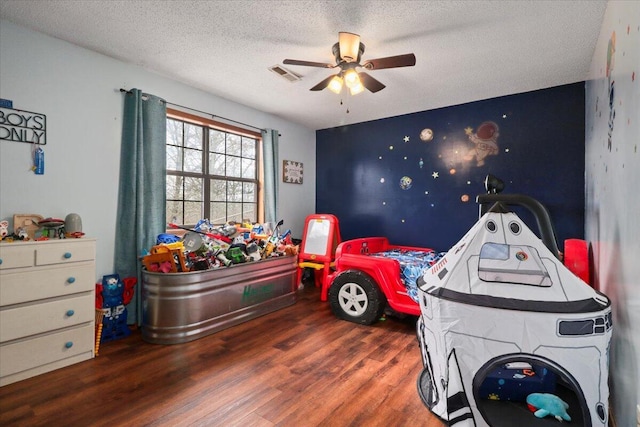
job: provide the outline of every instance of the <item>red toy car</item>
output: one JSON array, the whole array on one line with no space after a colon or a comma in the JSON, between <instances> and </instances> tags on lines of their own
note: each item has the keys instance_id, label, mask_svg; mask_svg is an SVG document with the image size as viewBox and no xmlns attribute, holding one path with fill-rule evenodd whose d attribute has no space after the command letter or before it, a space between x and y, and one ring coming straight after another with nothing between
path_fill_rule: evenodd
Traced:
<instances>
[{"instance_id":1,"label":"red toy car","mask_svg":"<svg viewBox=\"0 0 640 427\"><path fill-rule=\"evenodd\" d=\"M356 323L368 325L378 321L387 306L399 313L420 316L420 306L409 294L414 283L405 283L402 269L409 267L396 257L389 256L390 253L407 254L418 259L425 265L425 256L437 263L438 255L431 249L405 246L391 245L386 237L369 237L344 241L337 246L335 257L335 271L328 278L330 284L328 298L333 313L339 318Z\"/></svg>"}]
</instances>

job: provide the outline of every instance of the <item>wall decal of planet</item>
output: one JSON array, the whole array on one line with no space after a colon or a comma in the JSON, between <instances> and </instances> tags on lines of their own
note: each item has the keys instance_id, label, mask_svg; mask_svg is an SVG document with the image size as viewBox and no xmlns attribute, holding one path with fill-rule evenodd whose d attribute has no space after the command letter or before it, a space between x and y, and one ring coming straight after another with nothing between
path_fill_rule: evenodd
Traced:
<instances>
[{"instance_id":1,"label":"wall decal of planet","mask_svg":"<svg viewBox=\"0 0 640 427\"><path fill-rule=\"evenodd\" d=\"M400 182L399 184L402 190L407 190L411 188L412 184L412 180L411 178L407 176L403 176L400 180Z\"/></svg>"},{"instance_id":2,"label":"wall decal of planet","mask_svg":"<svg viewBox=\"0 0 640 427\"><path fill-rule=\"evenodd\" d=\"M432 140L433 138L433 132L432 130L428 128L425 128L421 131L420 135L420 139L423 141L427 142Z\"/></svg>"}]
</instances>

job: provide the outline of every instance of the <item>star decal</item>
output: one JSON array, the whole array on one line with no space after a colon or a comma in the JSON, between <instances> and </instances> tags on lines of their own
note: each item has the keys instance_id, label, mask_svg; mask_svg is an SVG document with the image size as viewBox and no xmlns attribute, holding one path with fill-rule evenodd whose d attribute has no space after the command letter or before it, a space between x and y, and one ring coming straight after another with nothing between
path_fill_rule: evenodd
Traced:
<instances>
[{"instance_id":1,"label":"star decal","mask_svg":"<svg viewBox=\"0 0 640 427\"><path fill-rule=\"evenodd\" d=\"M405 143L409 142L410 138L409 136L405 136L403 139Z\"/></svg>"},{"instance_id":2,"label":"star decal","mask_svg":"<svg viewBox=\"0 0 640 427\"><path fill-rule=\"evenodd\" d=\"M474 128L469 127L465 128L465 134L468 135L472 135L473 133L473 129Z\"/></svg>"},{"instance_id":3,"label":"star decal","mask_svg":"<svg viewBox=\"0 0 640 427\"><path fill-rule=\"evenodd\" d=\"M435 179L439 177L439 173L435 171L430 175Z\"/></svg>"}]
</instances>

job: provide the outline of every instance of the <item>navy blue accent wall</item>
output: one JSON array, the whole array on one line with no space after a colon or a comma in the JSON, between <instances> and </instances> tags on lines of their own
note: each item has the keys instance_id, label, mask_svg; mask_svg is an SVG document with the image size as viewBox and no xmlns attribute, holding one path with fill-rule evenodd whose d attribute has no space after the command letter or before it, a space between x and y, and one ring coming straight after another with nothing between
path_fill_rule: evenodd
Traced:
<instances>
[{"instance_id":1,"label":"navy blue accent wall","mask_svg":"<svg viewBox=\"0 0 640 427\"><path fill-rule=\"evenodd\" d=\"M566 238L584 238L585 106L584 82L573 84L335 128L317 131L317 169L316 212L335 214L338 218L343 239L373 236L386 236L394 244L428 247L444 252L454 245L478 219L478 206L475 201L476 195L484 193L484 178L489 172L505 181L505 194L523 194L535 198L547 207L554 225L560 251ZM536 223L526 210L514 208L534 232L538 232ZM375 94L365 93L358 96L369 96L375 103Z\"/></svg>"}]
</instances>

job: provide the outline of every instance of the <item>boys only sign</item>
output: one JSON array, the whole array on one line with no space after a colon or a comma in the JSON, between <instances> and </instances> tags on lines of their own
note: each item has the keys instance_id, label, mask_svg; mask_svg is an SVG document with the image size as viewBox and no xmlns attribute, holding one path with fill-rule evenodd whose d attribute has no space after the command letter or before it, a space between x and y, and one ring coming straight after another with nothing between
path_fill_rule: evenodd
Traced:
<instances>
[{"instance_id":1,"label":"boys only sign","mask_svg":"<svg viewBox=\"0 0 640 427\"><path fill-rule=\"evenodd\" d=\"M46 116L43 114L8 108L0 107L0 140L23 142L44 145L46 144Z\"/></svg>"}]
</instances>

